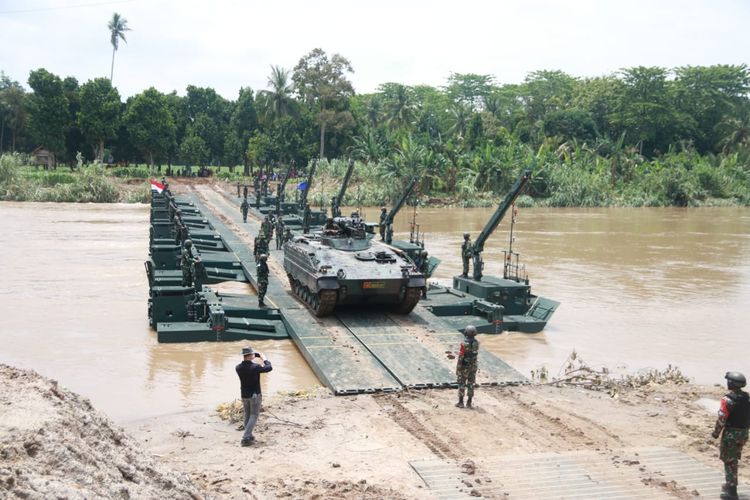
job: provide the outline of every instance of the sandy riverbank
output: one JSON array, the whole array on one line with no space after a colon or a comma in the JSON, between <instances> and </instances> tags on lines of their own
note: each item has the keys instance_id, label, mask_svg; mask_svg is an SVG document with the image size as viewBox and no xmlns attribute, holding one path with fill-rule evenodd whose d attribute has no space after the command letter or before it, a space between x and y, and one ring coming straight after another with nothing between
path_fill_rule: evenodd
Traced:
<instances>
[{"instance_id":1,"label":"sandy riverbank","mask_svg":"<svg viewBox=\"0 0 750 500\"><path fill-rule=\"evenodd\" d=\"M0 490L17 497L40 498L53 493L69 498L101 497L110 498L432 498L430 491L408 462L439 459L459 464L467 475L458 489L475 496L503 498L502 488L492 482L486 465L493 457L542 453L592 452L603 461L618 463L619 450L655 446L677 450L720 473L716 443L710 436L715 415L696 401L702 398L719 399L723 389L668 382L651 384L638 388L619 388L616 394L569 386L537 385L478 389L473 410L454 408L454 390L431 390L393 394L334 397L324 391L300 396L275 396L266 398L254 446L241 449L236 424L223 420L213 411L177 414L130 423L122 430L93 408L84 399L33 373L0 365L0 403L4 409L0 429ZM641 466L638 473L643 486L657 497L688 498L696 493ZM741 477L747 478L748 462L743 458Z\"/></svg>"}]
</instances>

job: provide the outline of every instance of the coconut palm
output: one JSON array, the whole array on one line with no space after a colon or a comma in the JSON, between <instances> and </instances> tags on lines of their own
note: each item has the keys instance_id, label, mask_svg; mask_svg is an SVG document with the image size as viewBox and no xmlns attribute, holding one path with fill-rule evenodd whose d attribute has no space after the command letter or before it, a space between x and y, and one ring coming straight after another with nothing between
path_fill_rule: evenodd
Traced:
<instances>
[{"instance_id":1,"label":"coconut palm","mask_svg":"<svg viewBox=\"0 0 750 500\"><path fill-rule=\"evenodd\" d=\"M108 27L111 33L111 43L113 47L113 51L111 67L110 82L112 84L113 76L113 70L115 53L118 49L120 39L127 43L125 32L131 30L127 25L127 20L115 12L108 24Z\"/></svg>"},{"instance_id":2,"label":"coconut palm","mask_svg":"<svg viewBox=\"0 0 750 500\"><path fill-rule=\"evenodd\" d=\"M290 70L277 66L271 66L272 73L267 80L270 90L260 92L259 98L264 109L265 117L270 120L275 120L289 115L293 113L294 101L292 97L293 85L289 78Z\"/></svg>"}]
</instances>

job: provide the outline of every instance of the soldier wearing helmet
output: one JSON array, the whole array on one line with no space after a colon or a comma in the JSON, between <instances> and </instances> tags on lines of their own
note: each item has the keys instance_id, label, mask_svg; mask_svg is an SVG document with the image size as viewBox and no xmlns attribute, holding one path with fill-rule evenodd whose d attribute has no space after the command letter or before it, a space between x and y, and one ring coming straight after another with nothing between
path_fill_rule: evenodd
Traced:
<instances>
[{"instance_id":1,"label":"soldier wearing helmet","mask_svg":"<svg viewBox=\"0 0 750 500\"><path fill-rule=\"evenodd\" d=\"M381 212L379 222L379 231L381 238L382 241L386 240L385 239L386 224L387 214L387 209L385 206L381 207Z\"/></svg>"},{"instance_id":2,"label":"soldier wearing helmet","mask_svg":"<svg viewBox=\"0 0 750 500\"><path fill-rule=\"evenodd\" d=\"M240 207L243 219L243 221L245 224L247 220L247 216L249 208L247 197L244 197ZM239 183L238 185L238 194L239 192Z\"/></svg>"},{"instance_id":3,"label":"soldier wearing helmet","mask_svg":"<svg viewBox=\"0 0 750 500\"><path fill-rule=\"evenodd\" d=\"M259 260L256 266L256 273L258 288L258 303L259 307L265 307L264 298L267 292L269 269L267 263L267 255L264 253L259 255Z\"/></svg>"},{"instance_id":4,"label":"soldier wearing helmet","mask_svg":"<svg viewBox=\"0 0 750 500\"><path fill-rule=\"evenodd\" d=\"M463 264L462 277L468 277L469 268L469 264L472 257L473 251L473 245L471 241L469 233L465 232L463 236L464 240L461 249L461 253Z\"/></svg>"},{"instance_id":5,"label":"soldier wearing helmet","mask_svg":"<svg viewBox=\"0 0 750 500\"><path fill-rule=\"evenodd\" d=\"M463 330L465 337L460 346L456 370L459 400L455 406L459 408L471 408L476 377L479 343L476 339L477 330L474 326L470 325ZM466 392L467 398L466 405L464 405L464 396Z\"/></svg>"},{"instance_id":6,"label":"soldier wearing helmet","mask_svg":"<svg viewBox=\"0 0 750 500\"><path fill-rule=\"evenodd\" d=\"M724 462L725 476L725 482L722 488L721 499L737 499L738 465L741 455L742 449L748 438L748 427L750 427L750 395L741 389L746 386L746 378L742 373L731 371L725 374L729 391L721 400L717 421L712 436L717 439L721 434L720 449L720 459Z\"/></svg>"},{"instance_id":7,"label":"soldier wearing helmet","mask_svg":"<svg viewBox=\"0 0 750 500\"><path fill-rule=\"evenodd\" d=\"M180 260L180 262L182 273L182 286L192 286L194 281L193 268L195 261L192 250L193 243L191 239L186 239L183 243L183 248Z\"/></svg>"}]
</instances>

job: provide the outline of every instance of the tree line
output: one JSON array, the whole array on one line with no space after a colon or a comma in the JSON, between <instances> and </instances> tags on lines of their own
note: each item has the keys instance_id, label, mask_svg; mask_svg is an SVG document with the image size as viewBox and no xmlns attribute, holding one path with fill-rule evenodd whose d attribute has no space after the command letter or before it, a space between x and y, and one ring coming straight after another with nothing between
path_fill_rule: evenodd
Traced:
<instances>
[{"instance_id":1,"label":"tree line","mask_svg":"<svg viewBox=\"0 0 750 500\"><path fill-rule=\"evenodd\" d=\"M578 78L559 71L535 71L518 84L499 84L492 75L453 73L442 87L384 82L374 93L356 94L349 79L354 70L348 59L316 48L301 58L293 69L272 66L265 90L240 89L236 100L226 100L212 88L188 86L183 96L150 88L123 101L109 78L99 78L80 84L74 77L61 78L41 68L30 73L27 82L31 92L4 74L0 74L0 150L29 152L40 145L53 152L58 160L72 164L79 150L88 159L119 163L243 166L245 176L268 164L306 164L310 158L354 157L381 173L381 178L400 178L419 173L427 191L467 196L506 189L519 169L531 167L540 173L533 186L539 196L554 196L553 189L606 190L618 185L620 195L637 178L655 174L682 177L681 168L696 186L678 186L668 201L679 205L694 187L708 196L721 196L722 179L727 176L744 183L740 194L724 192L725 196L745 197L750 158L750 72L746 65L687 66L675 68L633 67L602 77ZM585 204L593 193L573 195L573 204ZM691 171L698 164L703 171Z\"/></svg>"}]
</instances>

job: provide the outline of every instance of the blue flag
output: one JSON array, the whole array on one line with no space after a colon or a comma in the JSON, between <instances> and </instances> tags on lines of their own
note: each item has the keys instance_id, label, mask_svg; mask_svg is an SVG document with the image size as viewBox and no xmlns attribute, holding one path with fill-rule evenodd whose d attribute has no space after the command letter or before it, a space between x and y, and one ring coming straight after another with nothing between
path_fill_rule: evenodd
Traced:
<instances>
[{"instance_id":1,"label":"blue flag","mask_svg":"<svg viewBox=\"0 0 750 500\"><path fill-rule=\"evenodd\" d=\"M307 182L305 180L297 185L297 189L300 190L306 190L308 186Z\"/></svg>"}]
</instances>

